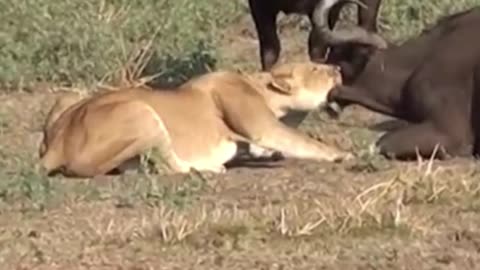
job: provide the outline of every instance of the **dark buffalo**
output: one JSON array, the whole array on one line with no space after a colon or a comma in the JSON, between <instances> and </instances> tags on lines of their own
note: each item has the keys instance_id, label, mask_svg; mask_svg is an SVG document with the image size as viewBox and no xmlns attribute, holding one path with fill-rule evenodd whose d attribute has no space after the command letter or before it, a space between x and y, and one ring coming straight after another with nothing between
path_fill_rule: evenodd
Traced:
<instances>
[{"instance_id":1,"label":"dark buffalo","mask_svg":"<svg viewBox=\"0 0 480 270\"><path fill-rule=\"evenodd\" d=\"M437 158L476 154L480 151L479 143L472 149L475 139L475 134L480 135L478 131L480 106L480 37L479 33L480 19L480 8L475 8L441 18L436 24L419 35L398 46L391 45L384 50L352 41L333 45L327 62L336 64L341 67L344 84L330 92L328 99L342 107L352 104L359 104L371 110L409 121L408 126L385 133L376 143L377 148L384 156L400 159L416 158L418 154L424 157L428 157L435 153Z\"/></svg>"},{"instance_id":2,"label":"dark buffalo","mask_svg":"<svg viewBox=\"0 0 480 270\"><path fill-rule=\"evenodd\" d=\"M323 17L315 15L317 10L331 9L328 18L329 29L332 29L338 19L340 11L344 4L348 2L354 2L364 7L359 8L358 18L360 26L367 31L372 32L376 32L377 28L376 20L381 0L249 0L250 9L255 25L259 39L261 64L263 70L269 70L277 61L279 57L281 49L280 41L277 32L276 18L280 11L287 14L294 13L308 15L312 25L312 29L309 36L308 47L309 56L312 61L319 62L323 61L327 49L326 40L324 25L322 21ZM358 32L355 33L365 36L366 33Z\"/></svg>"}]
</instances>

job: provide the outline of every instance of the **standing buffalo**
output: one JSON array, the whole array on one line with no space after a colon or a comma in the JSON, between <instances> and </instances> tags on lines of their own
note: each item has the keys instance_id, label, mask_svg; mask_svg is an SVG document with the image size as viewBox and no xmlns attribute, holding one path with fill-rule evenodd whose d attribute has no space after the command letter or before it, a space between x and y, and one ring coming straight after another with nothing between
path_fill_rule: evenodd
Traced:
<instances>
[{"instance_id":1,"label":"standing buffalo","mask_svg":"<svg viewBox=\"0 0 480 270\"><path fill-rule=\"evenodd\" d=\"M346 2L353 2L360 6L358 14L359 25L367 31L376 32L377 28L376 21L381 0L249 0L249 4L259 40L261 64L263 70L269 70L277 61L279 57L281 49L280 41L277 32L277 26L276 21L278 13L281 11L287 14L294 13L308 15L312 25L312 29L309 35L308 46L308 52L311 60L317 62L322 62L327 49L325 32L328 28L332 29L338 19L341 9ZM318 16L320 10L324 10L332 8L328 19L328 27L322 22L323 16ZM329 40L330 44L334 40Z\"/></svg>"},{"instance_id":2,"label":"standing buffalo","mask_svg":"<svg viewBox=\"0 0 480 270\"><path fill-rule=\"evenodd\" d=\"M378 112L409 121L410 125L386 133L376 143L377 148L384 156L400 159L411 159L419 155L427 157L435 153L437 158L445 158L451 156L478 154L480 147L478 139L472 151L475 135L479 138L480 110L480 37L479 33L480 19L480 8L475 8L441 18L434 26L415 37L398 46L390 46L385 50L380 50L370 45L361 44L352 40L332 47L327 62L340 65L344 84L330 92L328 98L330 102L335 102L342 107L352 104L358 104Z\"/></svg>"}]
</instances>

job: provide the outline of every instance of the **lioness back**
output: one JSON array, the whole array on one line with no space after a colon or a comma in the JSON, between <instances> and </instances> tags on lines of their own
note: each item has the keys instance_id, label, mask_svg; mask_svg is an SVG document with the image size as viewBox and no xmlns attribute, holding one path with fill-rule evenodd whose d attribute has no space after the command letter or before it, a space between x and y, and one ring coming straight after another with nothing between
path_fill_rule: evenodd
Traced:
<instances>
[{"instance_id":1,"label":"lioness back","mask_svg":"<svg viewBox=\"0 0 480 270\"><path fill-rule=\"evenodd\" d=\"M252 80L241 74L231 71L218 71L200 76L192 79L181 86L180 89L189 89L205 93L216 94L224 94L232 97L233 98L237 95L254 95L262 99L263 97L258 94L258 86Z\"/></svg>"}]
</instances>

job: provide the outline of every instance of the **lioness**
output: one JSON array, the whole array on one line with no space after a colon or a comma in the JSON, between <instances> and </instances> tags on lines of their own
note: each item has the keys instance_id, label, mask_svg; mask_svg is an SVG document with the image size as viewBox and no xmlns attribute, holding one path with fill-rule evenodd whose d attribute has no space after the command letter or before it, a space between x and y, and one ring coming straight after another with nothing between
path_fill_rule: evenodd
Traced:
<instances>
[{"instance_id":1,"label":"lioness","mask_svg":"<svg viewBox=\"0 0 480 270\"><path fill-rule=\"evenodd\" d=\"M233 158L237 151L237 142L246 142L267 149L281 152L284 156L305 159L335 161L343 159L351 155L317 141L282 123L277 119L292 111L309 111L325 104L328 92L335 86L341 83L339 69L334 66L310 63L292 63L275 66L270 72L259 72L250 75L227 71L217 71L196 77L171 91L154 91L146 87L125 89L94 95L85 99L73 93L59 98L48 114L44 127L44 136L40 148L41 167L49 174L59 172L68 176L89 177L105 174L122 167L152 148L160 150L160 156L171 172L189 172L192 168L199 171L225 172L224 164Z\"/></svg>"}]
</instances>

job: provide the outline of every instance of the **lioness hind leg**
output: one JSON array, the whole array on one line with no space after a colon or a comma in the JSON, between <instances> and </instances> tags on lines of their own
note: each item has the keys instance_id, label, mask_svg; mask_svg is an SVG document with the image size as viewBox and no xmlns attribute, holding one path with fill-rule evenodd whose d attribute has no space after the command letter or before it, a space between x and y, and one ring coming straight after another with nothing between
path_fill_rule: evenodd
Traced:
<instances>
[{"instance_id":1,"label":"lioness hind leg","mask_svg":"<svg viewBox=\"0 0 480 270\"><path fill-rule=\"evenodd\" d=\"M171 144L171 140L168 134L164 128L164 132L159 133L155 141L155 145L152 147L145 153L143 158L147 160L152 162L154 167L157 172L170 173L186 173L190 171L190 166L185 162L179 158L173 150Z\"/></svg>"},{"instance_id":2,"label":"lioness hind leg","mask_svg":"<svg viewBox=\"0 0 480 270\"><path fill-rule=\"evenodd\" d=\"M277 123L272 127L266 128L262 134L258 139L255 139L255 143L263 147L281 152L285 157L289 157L303 159L308 159L322 161L339 161L352 158L351 154L318 141L303 134L299 131L284 125L281 123Z\"/></svg>"},{"instance_id":3,"label":"lioness hind leg","mask_svg":"<svg viewBox=\"0 0 480 270\"><path fill-rule=\"evenodd\" d=\"M96 116L104 120L104 125L96 128L95 130L90 127L89 132L95 133L93 137L103 139L99 140L90 140L89 144L84 146L81 152L76 154L74 160L71 161L68 169L74 174L88 177L97 175L101 175L120 167L131 159L142 155L149 150L153 148L159 148L163 164L167 164L170 169L175 172L187 172L190 168L187 163L181 160L173 150L170 136L164 125L162 120L150 106L142 102L136 101L128 101L128 102L116 104L114 109L102 114L104 110L99 110Z\"/></svg>"},{"instance_id":4,"label":"lioness hind leg","mask_svg":"<svg viewBox=\"0 0 480 270\"><path fill-rule=\"evenodd\" d=\"M149 118L155 122L144 126L153 128L149 132L143 131L143 138L138 146L137 152L141 152L144 157L146 153L147 159L151 160L157 171L160 171L168 173L185 173L190 171L190 165L178 157L173 148L170 135L164 124L164 123L160 116L148 105L144 105L144 109L146 112L145 117Z\"/></svg>"}]
</instances>

